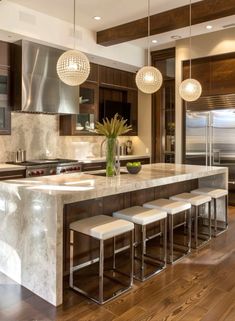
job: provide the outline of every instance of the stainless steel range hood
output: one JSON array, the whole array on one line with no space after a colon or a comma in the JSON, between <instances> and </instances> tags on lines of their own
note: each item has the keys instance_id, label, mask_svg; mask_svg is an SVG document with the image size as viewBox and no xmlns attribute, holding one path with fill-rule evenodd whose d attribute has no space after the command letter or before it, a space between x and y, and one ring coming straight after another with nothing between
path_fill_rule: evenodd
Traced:
<instances>
[{"instance_id":1,"label":"stainless steel range hood","mask_svg":"<svg viewBox=\"0 0 235 321\"><path fill-rule=\"evenodd\" d=\"M12 63L13 67L12 80L13 87L12 85L13 96L12 107L13 111L17 111L37 113L64 114L79 114L79 86L72 87L67 85L60 81L57 74L56 69L57 60L63 52L62 50L31 42L26 40L21 40L14 44L12 48Z\"/></svg>"}]
</instances>

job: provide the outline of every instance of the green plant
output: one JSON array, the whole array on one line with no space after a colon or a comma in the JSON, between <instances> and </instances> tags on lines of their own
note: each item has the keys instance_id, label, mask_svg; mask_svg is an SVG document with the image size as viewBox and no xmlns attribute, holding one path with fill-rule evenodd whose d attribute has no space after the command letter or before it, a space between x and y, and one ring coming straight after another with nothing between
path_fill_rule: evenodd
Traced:
<instances>
[{"instance_id":1,"label":"green plant","mask_svg":"<svg viewBox=\"0 0 235 321\"><path fill-rule=\"evenodd\" d=\"M128 133L132 128L132 127L130 124L129 126L126 124L127 120L125 120L117 114L115 114L115 116L110 120L107 118L103 119L103 123L97 122L96 123L96 131L97 133L105 136L108 138L116 138L121 135Z\"/></svg>"}]
</instances>

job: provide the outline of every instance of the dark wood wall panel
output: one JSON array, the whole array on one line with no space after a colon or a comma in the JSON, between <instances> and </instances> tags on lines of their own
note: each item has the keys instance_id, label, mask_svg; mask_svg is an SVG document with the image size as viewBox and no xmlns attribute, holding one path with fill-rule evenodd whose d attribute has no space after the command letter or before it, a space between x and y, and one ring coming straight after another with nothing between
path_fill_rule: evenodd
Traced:
<instances>
[{"instance_id":1,"label":"dark wood wall panel","mask_svg":"<svg viewBox=\"0 0 235 321\"><path fill-rule=\"evenodd\" d=\"M202 87L202 96L217 95L230 94L235 92L235 52L231 53L220 55L195 59L192 60L192 78L196 79L201 83ZM189 62L184 60L183 65L183 78L185 79L189 77Z\"/></svg>"}]
</instances>

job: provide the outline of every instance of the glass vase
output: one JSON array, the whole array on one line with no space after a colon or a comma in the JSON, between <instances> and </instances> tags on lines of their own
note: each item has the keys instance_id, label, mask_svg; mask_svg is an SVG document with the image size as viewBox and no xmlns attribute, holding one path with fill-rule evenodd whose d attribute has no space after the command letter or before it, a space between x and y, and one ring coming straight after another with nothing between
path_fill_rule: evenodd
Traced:
<instances>
[{"instance_id":1,"label":"glass vase","mask_svg":"<svg viewBox=\"0 0 235 321\"><path fill-rule=\"evenodd\" d=\"M116 175L116 153L117 139L115 138L107 138L106 143L106 176L108 177L112 177Z\"/></svg>"}]
</instances>

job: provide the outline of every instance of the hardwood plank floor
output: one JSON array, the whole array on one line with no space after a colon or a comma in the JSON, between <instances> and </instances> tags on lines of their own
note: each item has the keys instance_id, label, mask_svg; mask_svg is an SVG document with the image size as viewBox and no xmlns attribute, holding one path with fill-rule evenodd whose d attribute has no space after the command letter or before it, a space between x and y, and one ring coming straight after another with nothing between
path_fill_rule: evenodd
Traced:
<instances>
[{"instance_id":1,"label":"hardwood plank floor","mask_svg":"<svg viewBox=\"0 0 235 321\"><path fill-rule=\"evenodd\" d=\"M0 321L126 321L205 321L235 321L235 315L235 207L230 207L229 214L229 230L217 238L212 240L207 246L197 251L173 266L169 266L166 271L143 283L135 282L133 289L129 292L113 301L101 307L70 290L65 291L64 304L57 309L24 288L18 285L2 274L0 274Z\"/></svg>"}]
</instances>

